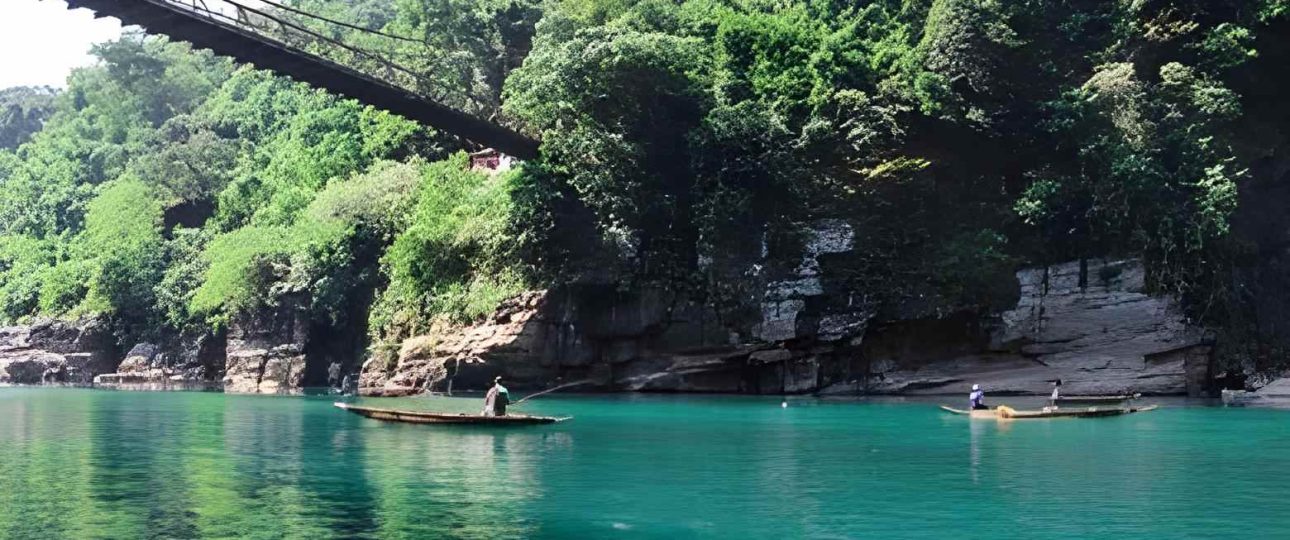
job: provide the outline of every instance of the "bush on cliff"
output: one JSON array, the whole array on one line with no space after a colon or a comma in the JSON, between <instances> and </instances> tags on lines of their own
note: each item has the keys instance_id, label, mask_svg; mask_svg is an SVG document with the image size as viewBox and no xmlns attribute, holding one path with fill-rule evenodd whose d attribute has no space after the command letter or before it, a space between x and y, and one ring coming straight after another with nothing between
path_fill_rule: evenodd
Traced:
<instances>
[{"instance_id":1,"label":"bush on cliff","mask_svg":"<svg viewBox=\"0 0 1290 540\"><path fill-rule=\"evenodd\" d=\"M512 184L520 171L493 176L470 170L468 156L458 153L445 160L429 164L423 168L415 203L406 228L399 233L381 261L389 282L373 309L370 326L377 335L399 337L423 329L436 318L446 318L456 322L469 321L490 313L500 301L523 290L526 282L516 268L515 239L509 232L512 208L511 195Z\"/></svg>"}]
</instances>

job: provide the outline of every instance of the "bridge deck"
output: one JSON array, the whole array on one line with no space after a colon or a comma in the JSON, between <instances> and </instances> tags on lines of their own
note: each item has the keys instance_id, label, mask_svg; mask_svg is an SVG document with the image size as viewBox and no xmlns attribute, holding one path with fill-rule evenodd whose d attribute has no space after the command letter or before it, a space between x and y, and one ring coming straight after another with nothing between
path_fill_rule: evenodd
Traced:
<instances>
[{"instance_id":1,"label":"bridge deck","mask_svg":"<svg viewBox=\"0 0 1290 540\"><path fill-rule=\"evenodd\" d=\"M321 57L289 48L282 43L235 26L212 20L179 6L160 0L65 0L70 8L87 8L102 16L113 16L128 25L137 25L152 33L161 34L232 58L359 101L520 158L535 158L538 153L538 142L510 129L464 113Z\"/></svg>"}]
</instances>

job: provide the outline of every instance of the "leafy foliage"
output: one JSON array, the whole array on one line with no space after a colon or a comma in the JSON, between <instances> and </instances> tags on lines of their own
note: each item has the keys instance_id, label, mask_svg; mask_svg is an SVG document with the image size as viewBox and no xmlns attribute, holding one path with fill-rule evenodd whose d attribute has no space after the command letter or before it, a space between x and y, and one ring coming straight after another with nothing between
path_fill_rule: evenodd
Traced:
<instances>
[{"instance_id":1,"label":"leafy foliage","mask_svg":"<svg viewBox=\"0 0 1290 540\"><path fill-rule=\"evenodd\" d=\"M14 87L0 90L0 150L16 148L29 139L31 135L39 131L53 112L57 94L56 90L46 87Z\"/></svg>"},{"instance_id":2,"label":"leafy foliage","mask_svg":"<svg viewBox=\"0 0 1290 540\"><path fill-rule=\"evenodd\" d=\"M389 285L379 300L372 316L372 327L392 337L407 336L440 315L463 322L489 314L500 301L523 290L525 281L515 268L515 240L508 232L512 206L510 192L513 175L490 176L467 169L467 155L459 152L446 160L428 165L423 171L417 197L406 228L394 240L382 261L388 273Z\"/></svg>"},{"instance_id":3,"label":"leafy foliage","mask_svg":"<svg viewBox=\"0 0 1290 540\"><path fill-rule=\"evenodd\" d=\"M1278 44L1290 11L1285 2L901 0L772 2L763 0L295 0L290 5L401 38L330 25L283 11L282 18L380 54L357 53L296 32L279 34L292 43L478 115L507 122L543 139L542 157L501 175L471 171L465 150L472 146L394 116L166 41L132 34L94 48L100 64L76 71L63 93L18 88L0 95L0 314L4 319L105 313L129 333L212 324L288 299L307 298L314 323L368 328L375 338L394 341L440 320L465 322L487 315L500 300L527 287L580 279L662 283L719 303L755 260L797 261L796 233L820 220L845 221L857 235L843 277L879 309L931 303L945 309L987 309L993 300L991 288L1018 265L1111 255L1144 256L1152 286L1184 295L1196 316L1235 327L1254 301L1235 284L1246 246L1237 219L1256 175L1280 175L1284 98L1265 88L1289 54Z\"/></svg>"}]
</instances>

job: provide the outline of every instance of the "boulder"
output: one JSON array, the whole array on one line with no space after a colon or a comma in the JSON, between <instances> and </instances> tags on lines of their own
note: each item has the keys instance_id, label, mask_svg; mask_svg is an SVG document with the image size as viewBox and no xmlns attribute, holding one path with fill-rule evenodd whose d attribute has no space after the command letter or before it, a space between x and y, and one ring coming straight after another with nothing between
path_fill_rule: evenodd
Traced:
<instances>
[{"instance_id":1,"label":"boulder","mask_svg":"<svg viewBox=\"0 0 1290 540\"><path fill-rule=\"evenodd\" d=\"M126 353L125 357L118 366L117 373L134 373L146 371L153 367L153 363L157 358L160 352L156 345L149 343L138 343Z\"/></svg>"},{"instance_id":2,"label":"boulder","mask_svg":"<svg viewBox=\"0 0 1290 540\"><path fill-rule=\"evenodd\" d=\"M38 350L0 354L0 382L12 384L89 384L93 375L89 372L90 355L85 353L73 353L61 354Z\"/></svg>"}]
</instances>

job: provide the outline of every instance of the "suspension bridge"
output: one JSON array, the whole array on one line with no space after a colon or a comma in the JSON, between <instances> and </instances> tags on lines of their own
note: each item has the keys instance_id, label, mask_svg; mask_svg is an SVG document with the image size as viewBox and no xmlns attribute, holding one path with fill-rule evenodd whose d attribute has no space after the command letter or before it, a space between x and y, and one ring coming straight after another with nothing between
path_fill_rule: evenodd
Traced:
<instances>
[{"instance_id":1,"label":"suspension bridge","mask_svg":"<svg viewBox=\"0 0 1290 540\"><path fill-rule=\"evenodd\" d=\"M273 22L282 29L289 29L360 55L364 55L391 69L411 72L374 53L342 43L285 19L281 11L310 15L292 7L263 0L243 3L236 0L213 0L236 7L235 16L209 7L202 0L62 0L71 8L85 8L94 12L96 17L112 16L126 25L138 26L150 33L159 34L252 65L413 120L481 145L524 159L537 158L539 142L512 129L449 106L435 99L377 78L269 36L250 23L251 17ZM399 39L410 39L319 16L312 16L325 22Z\"/></svg>"}]
</instances>

